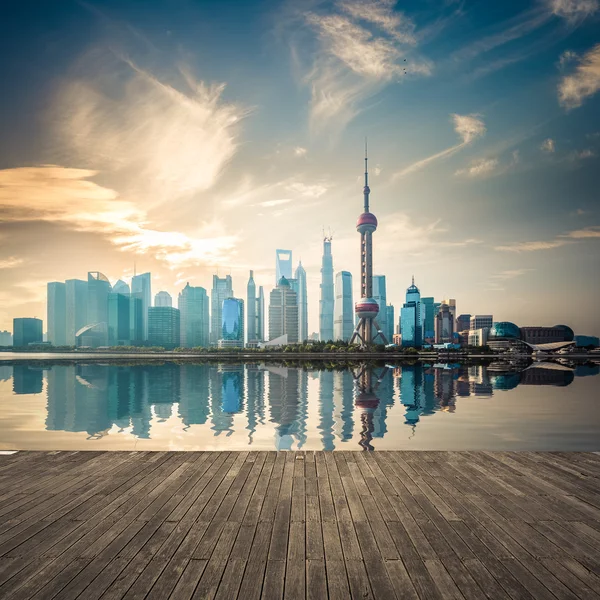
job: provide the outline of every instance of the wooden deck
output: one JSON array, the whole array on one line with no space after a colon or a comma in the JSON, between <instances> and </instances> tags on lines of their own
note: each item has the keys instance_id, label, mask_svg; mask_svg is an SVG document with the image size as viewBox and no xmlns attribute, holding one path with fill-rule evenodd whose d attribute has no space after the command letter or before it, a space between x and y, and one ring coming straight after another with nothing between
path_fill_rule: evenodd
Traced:
<instances>
[{"instance_id":1,"label":"wooden deck","mask_svg":"<svg viewBox=\"0 0 600 600\"><path fill-rule=\"evenodd\" d=\"M378 452L288 452L21 452L0 458L0 598L30 599L77 598L108 600L122 598L316 599L450 599L600 598L600 453Z\"/></svg>"}]
</instances>

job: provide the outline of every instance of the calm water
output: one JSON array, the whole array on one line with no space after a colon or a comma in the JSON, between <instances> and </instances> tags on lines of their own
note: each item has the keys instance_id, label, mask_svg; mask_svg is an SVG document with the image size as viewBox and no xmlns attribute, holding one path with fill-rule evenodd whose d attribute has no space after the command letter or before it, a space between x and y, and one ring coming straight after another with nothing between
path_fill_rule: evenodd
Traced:
<instances>
[{"instance_id":1,"label":"calm water","mask_svg":"<svg viewBox=\"0 0 600 600\"><path fill-rule=\"evenodd\" d=\"M448 450L467 449L600 450L600 380L598 364L572 365L555 363L467 365L443 364L365 367L358 364L352 369L329 370L262 364L139 363L126 366L115 364L59 364L35 362L0 366L0 449L162 450L247 449L327 449L415 449Z\"/></svg>"}]
</instances>

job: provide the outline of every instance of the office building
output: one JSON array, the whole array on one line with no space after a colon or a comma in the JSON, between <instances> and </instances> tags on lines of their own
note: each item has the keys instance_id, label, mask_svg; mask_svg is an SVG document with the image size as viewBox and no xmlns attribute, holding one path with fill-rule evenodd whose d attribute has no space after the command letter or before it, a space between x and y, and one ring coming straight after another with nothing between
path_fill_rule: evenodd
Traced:
<instances>
[{"instance_id":1,"label":"office building","mask_svg":"<svg viewBox=\"0 0 600 600\"><path fill-rule=\"evenodd\" d=\"M442 302L437 313L435 321L435 341L437 344L452 343L454 339L454 324L455 320L451 308L448 304Z\"/></svg>"},{"instance_id":2,"label":"office building","mask_svg":"<svg viewBox=\"0 0 600 600\"><path fill-rule=\"evenodd\" d=\"M144 340L144 307L143 296L141 292L137 293L132 293L129 295L130 303L130 332L129 339L131 345L140 345L148 340Z\"/></svg>"},{"instance_id":3,"label":"office building","mask_svg":"<svg viewBox=\"0 0 600 600\"><path fill-rule=\"evenodd\" d=\"M48 341L54 346L63 346L67 345L67 314L66 291L66 284L59 282L52 282L47 284L47 313Z\"/></svg>"},{"instance_id":4,"label":"office building","mask_svg":"<svg viewBox=\"0 0 600 600\"><path fill-rule=\"evenodd\" d=\"M257 304L256 287L253 276L253 270L250 270L250 274L247 286L246 311L247 309L246 321L247 325L246 342L251 343L257 341Z\"/></svg>"},{"instance_id":5,"label":"office building","mask_svg":"<svg viewBox=\"0 0 600 600\"><path fill-rule=\"evenodd\" d=\"M110 346L131 345L131 328L130 324L131 312L130 304L131 300L130 294L124 294L112 292L108 294L108 343Z\"/></svg>"},{"instance_id":6,"label":"office building","mask_svg":"<svg viewBox=\"0 0 600 600\"><path fill-rule=\"evenodd\" d=\"M281 278L284 277L288 280L292 278L292 253L290 250L276 249L276 278L275 285L277 286Z\"/></svg>"},{"instance_id":7,"label":"office building","mask_svg":"<svg viewBox=\"0 0 600 600\"><path fill-rule=\"evenodd\" d=\"M68 346L76 346L76 335L79 330L88 324L88 285L86 281L75 279L70 279L65 282L66 290L66 342Z\"/></svg>"},{"instance_id":8,"label":"office building","mask_svg":"<svg viewBox=\"0 0 600 600\"><path fill-rule=\"evenodd\" d=\"M414 283L414 276L411 284L406 292L406 301L401 309L400 320L401 338L403 347L419 347L423 344L422 325L426 307L421 304L420 293L419 289Z\"/></svg>"},{"instance_id":9,"label":"office building","mask_svg":"<svg viewBox=\"0 0 600 600\"><path fill-rule=\"evenodd\" d=\"M341 271L336 274L335 285L334 324L334 340L350 341L354 328L354 309L352 285L352 274L347 271Z\"/></svg>"},{"instance_id":10,"label":"office building","mask_svg":"<svg viewBox=\"0 0 600 600\"><path fill-rule=\"evenodd\" d=\"M228 298L234 297L232 286L232 279L229 274L223 278L213 275L213 284L211 298L211 318L210 345L216 346L221 337L222 319L222 311L223 301Z\"/></svg>"},{"instance_id":11,"label":"office building","mask_svg":"<svg viewBox=\"0 0 600 600\"><path fill-rule=\"evenodd\" d=\"M474 347L482 347L487 345L489 330L491 329L486 327L486 328L475 329L468 332L468 345Z\"/></svg>"},{"instance_id":12,"label":"office building","mask_svg":"<svg viewBox=\"0 0 600 600\"><path fill-rule=\"evenodd\" d=\"M302 265L301 261L295 272L295 278L297 282L298 315L299 323L299 333L298 338L301 343L308 339L308 310L307 291L306 272Z\"/></svg>"},{"instance_id":13,"label":"office building","mask_svg":"<svg viewBox=\"0 0 600 600\"><path fill-rule=\"evenodd\" d=\"M222 321L221 334L218 343L218 348L244 348L244 300L236 298L228 298L223 301L222 310Z\"/></svg>"},{"instance_id":14,"label":"office building","mask_svg":"<svg viewBox=\"0 0 600 600\"><path fill-rule=\"evenodd\" d=\"M385 275L373 275L372 280L372 298L377 302L379 309L377 317L377 321L381 330L382 330L388 340L392 340L390 336L388 339L387 307L386 279Z\"/></svg>"},{"instance_id":15,"label":"office building","mask_svg":"<svg viewBox=\"0 0 600 600\"><path fill-rule=\"evenodd\" d=\"M148 271L147 273L136 275L132 278L131 289L131 294L137 294L139 299L141 299L142 335L142 340L147 341L149 338L149 332L148 311L151 306L151 275Z\"/></svg>"},{"instance_id":16,"label":"office building","mask_svg":"<svg viewBox=\"0 0 600 600\"><path fill-rule=\"evenodd\" d=\"M112 290L114 293L118 293L124 295L128 295L131 293L130 286L125 282L119 279L114 285L113 284Z\"/></svg>"},{"instance_id":17,"label":"office building","mask_svg":"<svg viewBox=\"0 0 600 600\"><path fill-rule=\"evenodd\" d=\"M456 308L456 300L454 299L444 299L441 304L447 304L452 318L453 320L453 329L454 327L454 323L456 320L457 315Z\"/></svg>"},{"instance_id":18,"label":"office building","mask_svg":"<svg viewBox=\"0 0 600 600\"><path fill-rule=\"evenodd\" d=\"M209 312L209 300L206 289L202 287L192 287L188 282L184 288L179 294L178 299L178 306L180 313L180 346L184 348L208 347L209 343L209 329L210 325Z\"/></svg>"},{"instance_id":19,"label":"office building","mask_svg":"<svg viewBox=\"0 0 600 600\"><path fill-rule=\"evenodd\" d=\"M270 295L269 312L269 339L272 340L286 335L289 343L298 343L298 308L297 295L291 288L286 278L282 277L277 287L271 291Z\"/></svg>"},{"instance_id":20,"label":"office building","mask_svg":"<svg viewBox=\"0 0 600 600\"><path fill-rule=\"evenodd\" d=\"M87 292L88 294L87 324L108 323L108 296L112 289L108 279L105 275L99 272L88 272Z\"/></svg>"},{"instance_id":21,"label":"office building","mask_svg":"<svg viewBox=\"0 0 600 600\"><path fill-rule=\"evenodd\" d=\"M434 297L421 298L421 304L423 307L423 322L422 326L423 330L423 341L430 340L428 343L433 343L435 336L435 317L439 308L439 303L435 303Z\"/></svg>"},{"instance_id":22,"label":"office building","mask_svg":"<svg viewBox=\"0 0 600 600\"><path fill-rule=\"evenodd\" d=\"M180 312L177 308L169 307L150 307L148 311L148 340L151 345L172 349L180 346Z\"/></svg>"},{"instance_id":23,"label":"office building","mask_svg":"<svg viewBox=\"0 0 600 600\"><path fill-rule=\"evenodd\" d=\"M471 314L462 314L457 317L456 322L456 331L459 332L467 331L474 328L471 325ZM491 323L489 326L491 327Z\"/></svg>"},{"instance_id":24,"label":"office building","mask_svg":"<svg viewBox=\"0 0 600 600\"><path fill-rule=\"evenodd\" d=\"M388 341L391 343L395 332L395 310L393 305L388 304L386 308L386 314L387 330L384 332Z\"/></svg>"},{"instance_id":25,"label":"office building","mask_svg":"<svg viewBox=\"0 0 600 600\"><path fill-rule=\"evenodd\" d=\"M154 306L161 307L172 307L172 297L168 292L164 291L160 291L155 295L154 302Z\"/></svg>"},{"instance_id":26,"label":"office building","mask_svg":"<svg viewBox=\"0 0 600 600\"><path fill-rule=\"evenodd\" d=\"M526 343L534 345L570 341L574 341L574 332L570 327L563 325L556 325L552 327L530 326L520 327L521 339Z\"/></svg>"},{"instance_id":27,"label":"office building","mask_svg":"<svg viewBox=\"0 0 600 600\"><path fill-rule=\"evenodd\" d=\"M470 317L469 325L470 330L475 330L479 329L484 328L490 329L493 325L493 315L474 315ZM458 331L462 331L462 329L458 329Z\"/></svg>"},{"instance_id":28,"label":"office building","mask_svg":"<svg viewBox=\"0 0 600 600\"><path fill-rule=\"evenodd\" d=\"M265 306L264 291L263 286L259 286L259 291L257 299L256 320L256 329L257 337L258 341L265 341Z\"/></svg>"},{"instance_id":29,"label":"office building","mask_svg":"<svg viewBox=\"0 0 600 600\"><path fill-rule=\"evenodd\" d=\"M13 338L12 334L8 331L6 330L2 330L4 331L0 331L0 346L12 346L13 344Z\"/></svg>"},{"instance_id":30,"label":"office building","mask_svg":"<svg viewBox=\"0 0 600 600\"><path fill-rule=\"evenodd\" d=\"M43 322L41 319L33 318L13 318L13 345L16 347L23 347L32 344L43 343Z\"/></svg>"},{"instance_id":31,"label":"office building","mask_svg":"<svg viewBox=\"0 0 600 600\"><path fill-rule=\"evenodd\" d=\"M333 339L334 335L333 327L334 323L334 277L333 262L331 246L332 236L325 236L323 242L323 252L321 274L319 311L319 317L320 341L328 341Z\"/></svg>"}]
</instances>

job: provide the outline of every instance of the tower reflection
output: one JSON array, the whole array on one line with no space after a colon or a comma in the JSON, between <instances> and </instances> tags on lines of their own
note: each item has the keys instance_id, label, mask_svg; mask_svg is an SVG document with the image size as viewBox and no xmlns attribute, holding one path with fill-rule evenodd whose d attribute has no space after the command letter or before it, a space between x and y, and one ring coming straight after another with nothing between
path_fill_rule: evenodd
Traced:
<instances>
[{"instance_id":1,"label":"tower reflection","mask_svg":"<svg viewBox=\"0 0 600 600\"><path fill-rule=\"evenodd\" d=\"M199 447L206 443L206 436L235 436L237 444L251 445L259 443L278 450L310 448L332 450L355 444L366 451L375 449L384 437L391 435L412 439L416 434L421 421L442 412L451 414L460 410L460 400L468 397L485 399L493 395L506 393L520 385L569 386L577 375L598 375L598 366L554 363L515 364L506 361L475 365L418 363L391 366L359 364L353 367L306 368L298 366L232 363L214 364L79 364L47 366L43 369L32 365L18 364L5 371L12 379L13 394L38 394L45 388L47 400L45 427L49 430L85 433L88 440L118 434L141 439L153 439L159 431L171 431L177 426L185 436L186 443Z\"/></svg>"}]
</instances>

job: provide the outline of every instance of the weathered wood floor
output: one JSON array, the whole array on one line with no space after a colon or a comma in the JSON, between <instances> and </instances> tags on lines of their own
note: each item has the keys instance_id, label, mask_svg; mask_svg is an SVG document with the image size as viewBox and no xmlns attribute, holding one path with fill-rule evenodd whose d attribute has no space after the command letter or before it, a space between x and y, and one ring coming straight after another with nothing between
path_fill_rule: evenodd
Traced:
<instances>
[{"instance_id":1,"label":"weathered wood floor","mask_svg":"<svg viewBox=\"0 0 600 600\"><path fill-rule=\"evenodd\" d=\"M205 598L240 599L313 598L447 599L600 598L600 453L375 452L371 453L178 452L22 452L0 458L0 598L103 598Z\"/></svg>"}]
</instances>

